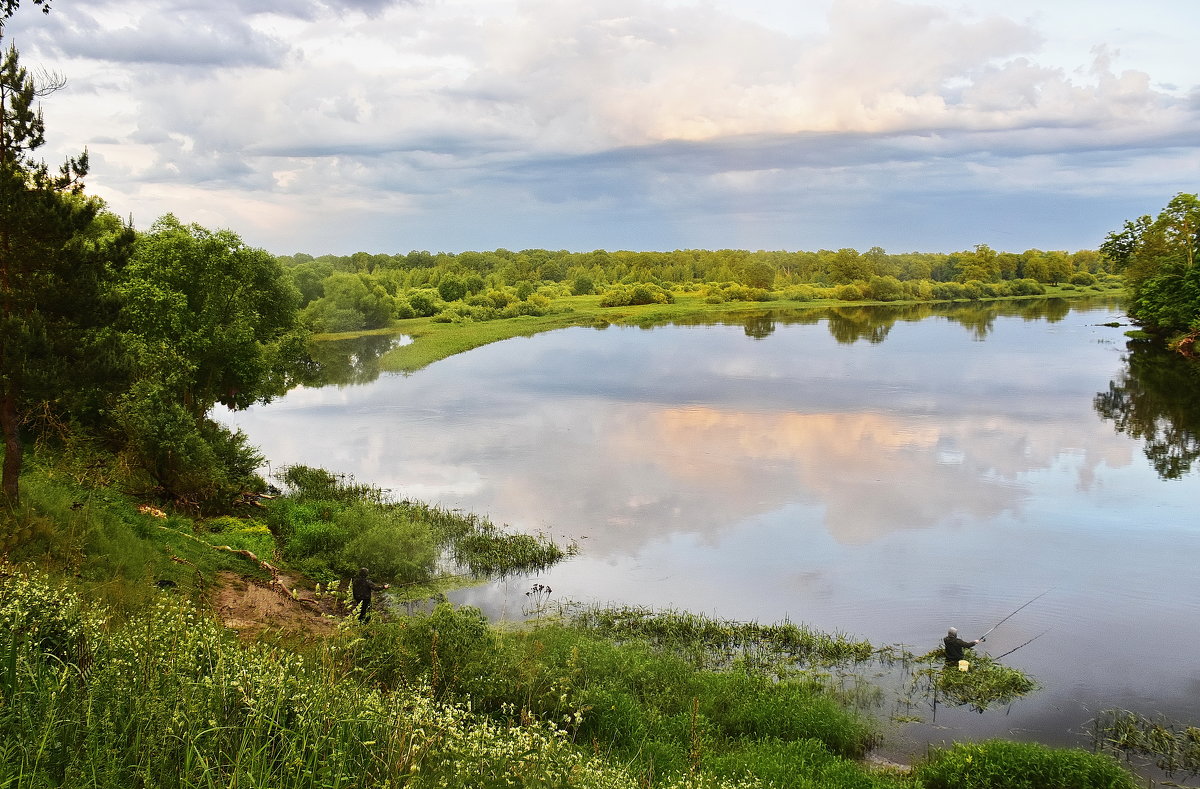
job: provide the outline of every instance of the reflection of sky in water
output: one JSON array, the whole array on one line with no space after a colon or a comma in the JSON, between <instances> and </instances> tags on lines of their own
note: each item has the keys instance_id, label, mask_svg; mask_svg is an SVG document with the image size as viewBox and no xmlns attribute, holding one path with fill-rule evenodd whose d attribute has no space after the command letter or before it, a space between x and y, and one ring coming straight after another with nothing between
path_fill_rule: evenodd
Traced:
<instances>
[{"instance_id":1,"label":"reflection of sky in water","mask_svg":"<svg viewBox=\"0 0 1200 789\"><path fill-rule=\"evenodd\" d=\"M537 579L554 587L555 597L678 607L723 617L772 621L785 617L883 642L933 647L948 624L978 634L1039 591L1056 589L988 638L996 655L1050 627L1053 631L1009 659L1042 679L1048 690L1001 718L939 711L939 724L968 725L982 736L1023 727L1059 731L1081 725L1082 707L1119 706L1196 718L1197 667L1162 652L1162 639L1193 633L1200 619L1195 593L1197 475L1165 483L1147 466L1138 444L1098 419L1091 402L1121 368L1122 329L1098 326L1115 316L1104 310L1071 314L1056 324L998 316L985 340L944 319L897 323L882 344L838 345L823 325L779 325L768 338L752 341L739 326L571 329L486 346L406 377L388 376L369 386L300 391L235 418L276 464L302 462L348 472L403 495L486 514L497 522L578 540L583 553ZM530 579L464 592L462 601L518 617Z\"/></svg>"}]
</instances>

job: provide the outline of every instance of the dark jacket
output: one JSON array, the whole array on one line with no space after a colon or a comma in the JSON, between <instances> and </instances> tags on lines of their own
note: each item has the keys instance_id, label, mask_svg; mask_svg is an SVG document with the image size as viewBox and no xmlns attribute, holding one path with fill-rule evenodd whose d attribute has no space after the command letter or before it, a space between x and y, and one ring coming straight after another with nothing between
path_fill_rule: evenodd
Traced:
<instances>
[{"instance_id":1,"label":"dark jacket","mask_svg":"<svg viewBox=\"0 0 1200 789\"><path fill-rule=\"evenodd\" d=\"M956 663L964 658L964 649L972 648L977 642L971 642L965 641L955 636L948 636L944 638L945 654L945 659L947 663Z\"/></svg>"},{"instance_id":2,"label":"dark jacket","mask_svg":"<svg viewBox=\"0 0 1200 789\"><path fill-rule=\"evenodd\" d=\"M366 601L370 601L372 597L372 592L381 588L381 586L373 582L363 575L357 575L352 580L351 586L353 599L358 602Z\"/></svg>"}]
</instances>

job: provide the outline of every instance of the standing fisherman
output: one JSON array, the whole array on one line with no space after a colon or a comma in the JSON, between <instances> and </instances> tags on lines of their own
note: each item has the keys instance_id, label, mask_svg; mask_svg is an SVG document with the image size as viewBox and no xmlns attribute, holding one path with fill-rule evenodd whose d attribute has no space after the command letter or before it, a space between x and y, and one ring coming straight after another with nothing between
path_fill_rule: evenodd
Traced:
<instances>
[{"instance_id":1,"label":"standing fisherman","mask_svg":"<svg viewBox=\"0 0 1200 789\"><path fill-rule=\"evenodd\" d=\"M359 620L364 622L369 619L369 610L371 605L373 591L388 589L388 584L378 584L368 579L368 569L363 567L352 580L352 596L355 608L359 611L358 616Z\"/></svg>"},{"instance_id":2,"label":"standing fisherman","mask_svg":"<svg viewBox=\"0 0 1200 789\"><path fill-rule=\"evenodd\" d=\"M982 638L972 641L966 641L959 638L957 634L958 632L956 628L950 626L947 636L943 639L945 650L945 660L947 664L957 664L964 656L964 649L972 648L983 640Z\"/></svg>"}]
</instances>

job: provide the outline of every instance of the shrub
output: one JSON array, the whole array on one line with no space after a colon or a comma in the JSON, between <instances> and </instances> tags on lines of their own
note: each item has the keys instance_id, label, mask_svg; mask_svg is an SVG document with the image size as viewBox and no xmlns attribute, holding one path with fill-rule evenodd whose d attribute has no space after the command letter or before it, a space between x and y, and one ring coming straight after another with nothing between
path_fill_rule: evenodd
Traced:
<instances>
[{"instance_id":1,"label":"shrub","mask_svg":"<svg viewBox=\"0 0 1200 789\"><path fill-rule=\"evenodd\" d=\"M850 283L838 286L835 291L835 297L840 300L845 301L856 301L864 299L863 291L858 285Z\"/></svg>"},{"instance_id":2,"label":"shrub","mask_svg":"<svg viewBox=\"0 0 1200 789\"><path fill-rule=\"evenodd\" d=\"M412 582L428 578L436 556L436 545L428 528L407 518L401 510L361 502L334 515L334 525L350 537L341 548L338 567L343 573L350 574L360 567L366 567L373 575L392 581Z\"/></svg>"},{"instance_id":3,"label":"shrub","mask_svg":"<svg viewBox=\"0 0 1200 789\"><path fill-rule=\"evenodd\" d=\"M800 285L789 288L784 291L784 298L789 300L802 302L815 300L817 297L817 291L813 286L807 285Z\"/></svg>"},{"instance_id":4,"label":"shrub","mask_svg":"<svg viewBox=\"0 0 1200 789\"><path fill-rule=\"evenodd\" d=\"M1023 278L1010 281L1007 285L1008 294L1016 296L1035 295L1041 295L1045 293L1045 286L1033 279Z\"/></svg>"},{"instance_id":5,"label":"shrub","mask_svg":"<svg viewBox=\"0 0 1200 789\"><path fill-rule=\"evenodd\" d=\"M956 300L966 298L964 286L960 283L954 282L940 282L934 284L932 290L933 299L942 300Z\"/></svg>"},{"instance_id":6,"label":"shrub","mask_svg":"<svg viewBox=\"0 0 1200 789\"><path fill-rule=\"evenodd\" d=\"M600 306L605 307L653 304L668 304L674 302L674 297L660 286L650 283L637 283L633 285L615 285L609 288L601 299Z\"/></svg>"},{"instance_id":7,"label":"shrub","mask_svg":"<svg viewBox=\"0 0 1200 789\"><path fill-rule=\"evenodd\" d=\"M905 295L903 285L895 276L872 276L868 283L866 294L869 298L880 301L893 301L901 299Z\"/></svg>"},{"instance_id":8,"label":"shrub","mask_svg":"<svg viewBox=\"0 0 1200 789\"><path fill-rule=\"evenodd\" d=\"M574 295L588 295L594 293L596 290L595 284L591 278L585 275L580 275L573 279L571 285L571 293Z\"/></svg>"},{"instance_id":9,"label":"shrub","mask_svg":"<svg viewBox=\"0 0 1200 789\"><path fill-rule=\"evenodd\" d=\"M430 317L436 314L439 310L436 300L432 293L424 291L415 291L407 294L407 301L410 308L417 317Z\"/></svg>"},{"instance_id":10,"label":"shrub","mask_svg":"<svg viewBox=\"0 0 1200 789\"><path fill-rule=\"evenodd\" d=\"M959 744L947 749L934 750L916 769L915 776L926 789L1135 789L1136 785L1131 775L1112 757L1079 749L1055 749L1037 744L994 740L980 743Z\"/></svg>"},{"instance_id":11,"label":"shrub","mask_svg":"<svg viewBox=\"0 0 1200 789\"><path fill-rule=\"evenodd\" d=\"M1069 279L1069 282L1074 285L1089 287L1097 283L1097 279L1093 274L1083 271L1074 273Z\"/></svg>"},{"instance_id":12,"label":"shrub","mask_svg":"<svg viewBox=\"0 0 1200 789\"><path fill-rule=\"evenodd\" d=\"M448 276L443 278L437 287L439 295L444 302L451 302L461 300L467 293L467 287L463 282L452 276Z\"/></svg>"}]
</instances>

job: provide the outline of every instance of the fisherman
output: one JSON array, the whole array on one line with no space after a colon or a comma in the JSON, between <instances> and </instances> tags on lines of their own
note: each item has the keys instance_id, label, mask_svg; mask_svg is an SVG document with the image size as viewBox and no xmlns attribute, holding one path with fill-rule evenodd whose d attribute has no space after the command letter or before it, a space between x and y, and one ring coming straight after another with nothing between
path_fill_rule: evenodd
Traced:
<instances>
[{"instance_id":1,"label":"fisherman","mask_svg":"<svg viewBox=\"0 0 1200 789\"><path fill-rule=\"evenodd\" d=\"M950 626L947 636L943 639L945 651L945 660L947 664L957 664L964 656L964 649L972 648L985 639L979 639L972 641L966 641L959 638L957 629Z\"/></svg>"},{"instance_id":2,"label":"fisherman","mask_svg":"<svg viewBox=\"0 0 1200 789\"><path fill-rule=\"evenodd\" d=\"M352 596L355 608L359 611L358 616L359 620L364 622L369 619L369 610L371 606L373 592L388 588L388 584L377 584L368 578L368 569L363 567L352 580Z\"/></svg>"}]
</instances>

